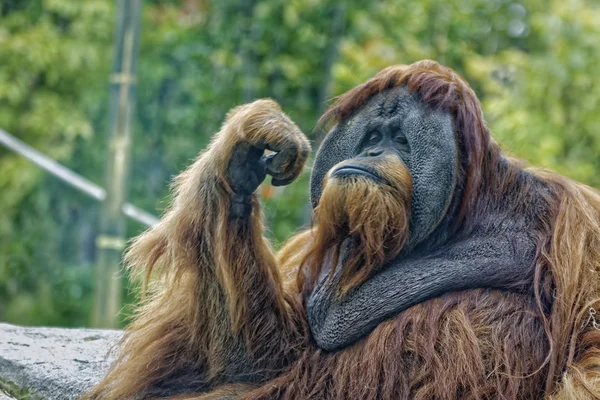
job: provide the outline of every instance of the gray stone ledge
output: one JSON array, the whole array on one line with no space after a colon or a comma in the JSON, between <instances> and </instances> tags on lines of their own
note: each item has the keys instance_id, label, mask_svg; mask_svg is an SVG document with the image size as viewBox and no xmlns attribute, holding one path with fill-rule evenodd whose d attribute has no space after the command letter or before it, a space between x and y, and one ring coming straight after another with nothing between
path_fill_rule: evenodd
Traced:
<instances>
[{"instance_id":1,"label":"gray stone ledge","mask_svg":"<svg viewBox=\"0 0 600 400\"><path fill-rule=\"evenodd\" d=\"M0 390L0 400L15 400L15 398L14 397L10 397L4 392Z\"/></svg>"},{"instance_id":2,"label":"gray stone ledge","mask_svg":"<svg viewBox=\"0 0 600 400\"><path fill-rule=\"evenodd\" d=\"M68 399L76 399L101 379L111 361L108 352L121 336L121 332L113 330L56 328L38 327L22 327L0 323L0 400L27 399L57 400Z\"/></svg>"}]
</instances>

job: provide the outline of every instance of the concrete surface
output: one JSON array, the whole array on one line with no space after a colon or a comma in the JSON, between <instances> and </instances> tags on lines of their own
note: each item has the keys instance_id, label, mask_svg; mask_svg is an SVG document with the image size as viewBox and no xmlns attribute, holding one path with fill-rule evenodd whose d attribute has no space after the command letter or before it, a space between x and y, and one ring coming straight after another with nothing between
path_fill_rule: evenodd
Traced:
<instances>
[{"instance_id":1,"label":"concrete surface","mask_svg":"<svg viewBox=\"0 0 600 400\"><path fill-rule=\"evenodd\" d=\"M27 399L60 400L77 398L93 385L99 381L106 371L111 361L108 352L121 336L121 332L112 330L54 328L40 327L23 327L0 323L0 400Z\"/></svg>"}]
</instances>

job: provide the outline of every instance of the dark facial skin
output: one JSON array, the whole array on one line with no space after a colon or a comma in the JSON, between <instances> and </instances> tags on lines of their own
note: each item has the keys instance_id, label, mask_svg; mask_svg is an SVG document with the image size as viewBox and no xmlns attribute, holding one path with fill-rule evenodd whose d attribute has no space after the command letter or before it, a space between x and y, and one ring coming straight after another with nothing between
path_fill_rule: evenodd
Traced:
<instances>
[{"instance_id":1,"label":"dark facial skin","mask_svg":"<svg viewBox=\"0 0 600 400\"><path fill-rule=\"evenodd\" d=\"M450 115L439 110L428 109L419 98L400 87L375 96L369 101L354 115L336 125L324 140L316 156L311 177L311 199L313 207L317 206L321 194L323 181L327 173L338 163L355 158L376 157L378 152L394 152L409 169L413 182L413 206L411 212L411 237L408 246L413 247L422 242L441 222L451 204L457 183L458 150L456 145L453 122Z\"/></svg>"},{"instance_id":2,"label":"dark facial skin","mask_svg":"<svg viewBox=\"0 0 600 400\"><path fill-rule=\"evenodd\" d=\"M536 233L542 229L537 215L543 215L545 206L536 194L544 186L532 175L523 171L516 187L501 200L486 206L480 220L467 231L451 232L450 227L456 217L461 195L461 183L458 174L460 160L452 119L448 114L430 109L400 87L375 97L353 116L337 125L324 142L316 157L311 184L313 205L319 202L321 179L333 165L345 159L375 157L386 152L394 152L408 166L413 182L413 193L409 244L400 255L362 285L354 289L341 299L336 298L332 283L326 279L329 267L325 267L320 281L308 299L307 312L313 338L321 348L331 351L345 347L366 336L381 322L396 315L411 306L446 293L474 288L494 288L523 291L526 282L530 282L536 249ZM516 196L530 195L530 208L525 212L517 206ZM345 168L331 173L353 175L370 173L350 168ZM344 261L342 253L341 264L336 271L342 270Z\"/></svg>"},{"instance_id":3,"label":"dark facial skin","mask_svg":"<svg viewBox=\"0 0 600 400\"><path fill-rule=\"evenodd\" d=\"M410 153L410 149L407 138L401 130L394 127L393 121L388 121L381 126L373 126L370 131L363 141L360 152L356 159L360 159L361 163L352 164L354 163L345 164L341 167L336 168L332 170L331 174L335 176L346 176L359 175L364 176L377 182L381 182L381 179L375 170L364 165L364 159L369 158L383 156L389 153L393 153L402 160L408 158Z\"/></svg>"}]
</instances>

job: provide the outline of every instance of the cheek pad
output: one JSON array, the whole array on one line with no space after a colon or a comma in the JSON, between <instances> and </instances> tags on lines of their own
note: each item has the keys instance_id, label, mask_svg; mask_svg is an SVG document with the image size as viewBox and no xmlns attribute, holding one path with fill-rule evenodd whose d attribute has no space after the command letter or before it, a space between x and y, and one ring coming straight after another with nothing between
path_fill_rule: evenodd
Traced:
<instances>
[{"instance_id":1,"label":"cheek pad","mask_svg":"<svg viewBox=\"0 0 600 400\"><path fill-rule=\"evenodd\" d=\"M323 180L328 171L336 164L347 159L353 150L353 143L347 136L343 125L336 125L322 143L315 157L310 180L310 191L312 207L315 208L318 204L322 191Z\"/></svg>"},{"instance_id":2,"label":"cheek pad","mask_svg":"<svg viewBox=\"0 0 600 400\"><path fill-rule=\"evenodd\" d=\"M407 163L413 179L412 211L410 225L411 237L409 241L409 247L415 246L433 232L445 215L450 205L457 181L458 154L452 118L448 113L428 110L419 105L408 113L403 125L411 150L411 156Z\"/></svg>"}]
</instances>

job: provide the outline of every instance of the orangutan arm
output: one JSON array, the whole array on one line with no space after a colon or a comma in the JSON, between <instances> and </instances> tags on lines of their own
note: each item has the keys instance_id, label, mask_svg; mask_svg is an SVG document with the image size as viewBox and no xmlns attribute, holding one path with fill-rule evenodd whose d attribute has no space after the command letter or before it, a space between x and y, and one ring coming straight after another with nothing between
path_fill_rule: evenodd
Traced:
<instances>
[{"instance_id":1,"label":"orangutan arm","mask_svg":"<svg viewBox=\"0 0 600 400\"><path fill-rule=\"evenodd\" d=\"M420 258L409 258L395 261L341 299L336 298L332 285L325 272L309 298L307 310L311 332L318 346L329 351L337 350L349 345L366 336L381 322L416 304L448 292L459 291L474 288L499 287L503 288L520 287L533 272L533 260L535 245L525 234L517 234L501 237L476 237L453 245L437 255Z\"/></svg>"},{"instance_id":2,"label":"orangutan arm","mask_svg":"<svg viewBox=\"0 0 600 400\"><path fill-rule=\"evenodd\" d=\"M305 336L298 304L283 290L277 262L263 233L262 218L255 190L269 173L274 184L287 184L299 175L310 150L307 139L274 101L260 100L231 110L219 133L215 135L208 149L185 171L176 178L172 203L158 225L135 239L126 256L125 262L133 272L154 277L152 289L141 305L120 346L118 359L105 379L91 393L91 397L111 399L137 397L170 396L190 392L204 392L226 382L259 383L278 374L294 359ZM265 148L274 151L269 155L264 155Z\"/></svg>"}]
</instances>

